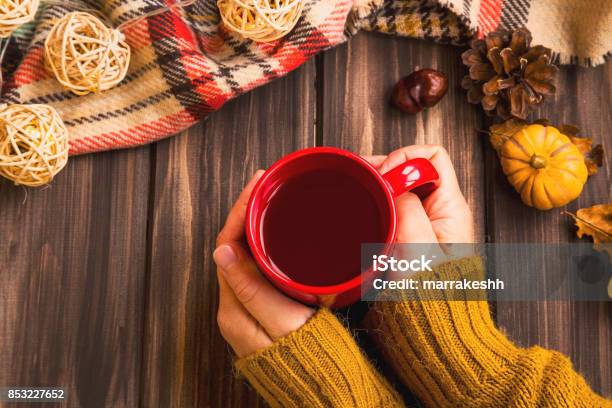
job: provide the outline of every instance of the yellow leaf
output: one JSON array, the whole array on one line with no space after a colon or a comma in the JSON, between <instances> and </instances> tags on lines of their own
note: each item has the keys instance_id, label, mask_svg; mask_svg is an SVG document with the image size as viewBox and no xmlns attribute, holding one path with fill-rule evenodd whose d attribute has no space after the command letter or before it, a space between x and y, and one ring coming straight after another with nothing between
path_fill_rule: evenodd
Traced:
<instances>
[{"instance_id":1,"label":"yellow leaf","mask_svg":"<svg viewBox=\"0 0 612 408\"><path fill-rule=\"evenodd\" d=\"M576 214L567 213L573 217L578 228L576 234L580 239L585 235L591 236L595 245L593 249L604 252L606 251L612 260L612 204L600 204L578 210Z\"/></svg>"},{"instance_id":2,"label":"yellow leaf","mask_svg":"<svg viewBox=\"0 0 612 408\"><path fill-rule=\"evenodd\" d=\"M575 144L578 149L584 157L588 172L588 175L591 176L597 173L599 167L601 167L603 163L603 154L604 156L603 146L600 144L593 147L591 138L581 137L573 135L568 135L572 143Z\"/></svg>"},{"instance_id":3,"label":"yellow leaf","mask_svg":"<svg viewBox=\"0 0 612 408\"><path fill-rule=\"evenodd\" d=\"M516 118L511 118L499 124L495 124L490 127L489 136L490 134L490 142L495 150L499 153L503 144L510 138L519 131L523 128L528 125L527 121Z\"/></svg>"},{"instance_id":4,"label":"yellow leaf","mask_svg":"<svg viewBox=\"0 0 612 408\"><path fill-rule=\"evenodd\" d=\"M558 128L560 132L568 136L569 137L576 136L580 133L580 129L577 126L569 124L561 124Z\"/></svg>"}]
</instances>

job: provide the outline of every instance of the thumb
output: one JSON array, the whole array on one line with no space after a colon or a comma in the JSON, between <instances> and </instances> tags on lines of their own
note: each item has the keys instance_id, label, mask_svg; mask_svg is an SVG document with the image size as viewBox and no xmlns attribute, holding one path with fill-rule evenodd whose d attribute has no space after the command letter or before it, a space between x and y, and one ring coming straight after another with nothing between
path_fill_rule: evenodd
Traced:
<instances>
[{"instance_id":1,"label":"thumb","mask_svg":"<svg viewBox=\"0 0 612 408\"><path fill-rule=\"evenodd\" d=\"M312 314L313 310L285 296L275 288L260 274L254 261L240 245L235 243L223 244L215 250L213 257L221 273L238 300L246 309L261 325L271 338L275 339L286 335L302 326Z\"/></svg>"},{"instance_id":2,"label":"thumb","mask_svg":"<svg viewBox=\"0 0 612 408\"><path fill-rule=\"evenodd\" d=\"M423 255L434 260L434 264L440 262L444 257L437 238L430 221L420 199L414 193L406 192L395 199L398 217L398 231L396 243L401 244L410 244L408 245L396 245L394 250L396 255L403 259L413 259ZM389 279L398 279L406 277L406 273L398 272L389 272Z\"/></svg>"},{"instance_id":3,"label":"thumb","mask_svg":"<svg viewBox=\"0 0 612 408\"><path fill-rule=\"evenodd\" d=\"M420 199L414 193L406 192L397 197L395 200L398 218L398 226L397 243L437 243L438 241L430 221Z\"/></svg>"}]
</instances>

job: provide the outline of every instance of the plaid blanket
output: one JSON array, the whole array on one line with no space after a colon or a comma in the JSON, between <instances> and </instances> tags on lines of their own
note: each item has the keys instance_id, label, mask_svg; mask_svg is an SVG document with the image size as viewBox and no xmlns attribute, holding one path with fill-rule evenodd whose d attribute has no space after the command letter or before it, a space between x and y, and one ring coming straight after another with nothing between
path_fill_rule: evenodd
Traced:
<instances>
[{"instance_id":1,"label":"plaid blanket","mask_svg":"<svg viewBox=\"0 0 612 408\"><path fill-rule=\"evenodd\" d=\"M7 81L3 86L2 99L8 103L43 103L52 105L58 110L70 132L70 154L77 154L136 146L156 141L185 129L237 96L286 74L302 64L317 53L340 44L361 29L462 44L475 33L482 35L500 26L513 27L527 24L534 32L535 40L556 50L562 62L580 58L575 55L545 42L530 25L532 13L552 3L570 3L570 0L541 1L531 0L447 0L438 2L427 0L307 0L302 17L293 31L286 37L273 43L257 44L234 35L222 27L215 0L200 0L183 10L177 8L148 18L128 28L124 33L132 49L132 56L127 77L120 85L101 93L77 96L63 89L43 67L43 42L55 21L72 9L68 5L42 5L35 22L21 27L12 37L3 63ZM163 6L166 2L155 0L110 0L100 3L88 3L83 7L100 9L116 25ZM590 53L588 63L602 63L606 48L599 59ZM548 20L543 22L541 31L557 25ZM611 8L601 0L598 10ZM604 24L600 29L609 30L612 24Z\"/></svg>"}]
</instances>

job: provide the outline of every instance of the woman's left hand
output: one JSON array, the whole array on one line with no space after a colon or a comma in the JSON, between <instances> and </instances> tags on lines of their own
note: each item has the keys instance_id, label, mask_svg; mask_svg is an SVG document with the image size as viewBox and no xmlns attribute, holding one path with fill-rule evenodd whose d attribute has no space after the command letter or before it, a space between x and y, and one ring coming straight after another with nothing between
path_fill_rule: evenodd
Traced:
<instances>
[{"instance_id":1,"label":"woman's left hand","mask_svg":"<svg viewBox=\"0 0 612 408\"><path fill-rule=\"evenodd\" d=\"M263 173L260 169L253 177L242 192L229 214L224 227L217 237L217 247L213 254L216 265L220 289L217 319L222 335L231 346L238 357L244 357L258 350L269 346L277 339L285 336L298 329L314 314L314 310L287 297L276 289L262 276L244 244L244 233L247 203L256 182Z\"/></svg>"}]
</instances>

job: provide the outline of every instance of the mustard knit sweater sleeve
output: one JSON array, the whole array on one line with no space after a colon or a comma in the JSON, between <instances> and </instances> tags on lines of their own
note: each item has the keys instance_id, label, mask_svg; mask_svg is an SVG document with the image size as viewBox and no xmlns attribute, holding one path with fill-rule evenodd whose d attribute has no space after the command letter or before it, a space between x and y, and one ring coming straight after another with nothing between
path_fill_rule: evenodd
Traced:
<instances>
[{"instance_id":1,"label":"mustard knit sweater sleeve","mask_svg":"<svg viewBox=\"0 0 612 408\"><path fill-rule=\"evenodd\" d=\"M366 318L366 322L387 360L402 380L423 403L429 407L612 407L612 401L604 399L593 392L581 376L575 372L569 359L560 353L539 347L519 348L505 337L495 326L486 301L443 301L448 294L440 291L433 300L405 299L400 302L378 301ZM474 257L441 265L433 271L441 279L452 279L462 276L485 276L481 259Z\"/></svg>"},{"instance_id":2,"label":"mustard knit sweater sleeve","mask_svg":"<svg viewBox=\"0 0 612 408\"><path fill-rule=\"evenodd\" d=\"M300 329L277 341L272 345L239 360L235 363L239 371L272 407L345 408L357 407L380 408L404 407L403 402L395 391L370 363L347 330L329 310L321 309L306 323Z\"/></svg>"}]
</instances>

